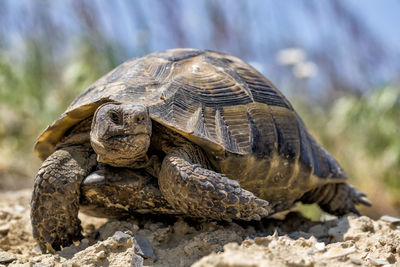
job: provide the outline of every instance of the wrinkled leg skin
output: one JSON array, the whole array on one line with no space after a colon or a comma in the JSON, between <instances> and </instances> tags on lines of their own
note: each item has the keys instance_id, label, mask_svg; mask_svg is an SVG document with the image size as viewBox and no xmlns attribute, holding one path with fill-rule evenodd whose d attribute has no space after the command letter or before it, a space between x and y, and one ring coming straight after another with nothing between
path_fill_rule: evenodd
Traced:
<instances>
[{"instance_id":1,"label":"wrinkled leg skin","mask_svg":"<svg viewBox=\"0 0 400 267\"><path fill-rule=\"evenodd\" d=\"M269 215L271 210L267 201L258 198L250 192L245 190L240 187L239 183L228 178L224 175L203 167L204 163L200 165L201 159L205 157L198 148L188 146L175 149L164 158L159 176L159 183L160 189L167 201L176 209L180 210L186 214L193 217L213 219L231 221L232 219L247 220L258 220Z\"/></svg>"},{"instance_id":2,"label":"wrinkled leg skin","mask_svg":"<svg viewBox=\"0 0 400 267\"><path fill-rule=\"evenodd\" d=\"M88 175L90 170L95 165L95 157L91 156L92 153L89 148L82 146L72 146L57 150L45 160L40 168L35 180L33 193L31 203L31 220L34 238L38 241L39 246L43 253L49 252L54 253L62 248L70 245L73 241L78 240L82 237L81 230L82 230L78 216L81 180Z\"/></svg>"},{"instance_id":3,"label":"wrinkled leg skin","mask_svg":"<svg viewBox=\"0 0 400 267\"><path fill-rule=\"evenodd\" d=\"M359 191L351 185L343 183L338 183L336 184L327 184L323 186L317 188L307 193L302 197L301 201L306 204L311 203L318 203L321 208L325 211L331 214L340 216L351 212L359 216L361 215L359 211L354 207L358 204L362 204L366 206L371 206L371 203L367 199L365 194Z\"/></svg>"},{"instance_id":4,"label":"wrinkled leg skin","mask_svg":"<svg viewBox=\"0 0 400 267\"><path fill-rule=\"evenodd\" d=\"M183 215L173 209L169 203L165 199L159 189L158 179L150 175L149 173L142 169L116 168L108 166L91 173L91 174L84 179L81 186L80 211L93 216L111 218L120 218L128 215L145 214L174 214Z\"/></svg>"}]
</instances>

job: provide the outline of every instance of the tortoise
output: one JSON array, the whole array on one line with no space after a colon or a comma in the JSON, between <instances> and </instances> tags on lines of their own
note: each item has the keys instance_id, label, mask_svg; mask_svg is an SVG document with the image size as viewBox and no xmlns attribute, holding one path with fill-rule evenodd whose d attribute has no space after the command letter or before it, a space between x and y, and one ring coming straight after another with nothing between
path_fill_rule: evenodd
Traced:
<instances>
[{"instance_id":1,"label":"tortoise","mask_svg":"<svg viewBox=\"0 0 400 267\"><path fill-rule=\"evenodd\" d=\"M231 220L257 220L291 207L298 201L305 203L318 203L322 209L332 214L340 215L352 212L358 214L355 204L370 205L365 195L346 183L346 174L337 162L310 134L288 100L261 74L240 59L229 55L206 50L188 49L170 49L125 62L101 78L75 99L63 114L59 117L39 136L35 145L35 152L44 161L36 176L31 204L31 218L33 233L43 252L53 252L70 244L81 237L81 228L78 213L80 205L85 206L85 211L100 215L115 214L119 212L173 214L202 219Z\"/></svg>"}]
</instances>

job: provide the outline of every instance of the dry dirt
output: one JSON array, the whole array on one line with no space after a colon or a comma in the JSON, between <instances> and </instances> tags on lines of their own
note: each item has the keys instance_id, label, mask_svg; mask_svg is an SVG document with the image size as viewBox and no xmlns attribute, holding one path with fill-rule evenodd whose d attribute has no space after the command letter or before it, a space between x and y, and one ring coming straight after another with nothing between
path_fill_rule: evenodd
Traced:
<instances>
[{"instance_id":1,"label":"dry dirt","mask_svg":"<svg viewBox=\"0 0 400 267\"><path fill-rule=\"evenodd\" d=\"M52 266L226 266L400 266L400 221L393 218L382 218L376 221L364 216L358 218L347 216L322 222L313 222L296 213L290 213L284 221L270 219L255 223L218 223L214 222L198 223L173 219L166 220L145 218L120 221L101 219L81 215L87 238L78 243L66 248L54 255L40 253L31 234L29 211L30 190L0 192L0 266L33 266L37 267Z\"/></svg>"}]
</instances>

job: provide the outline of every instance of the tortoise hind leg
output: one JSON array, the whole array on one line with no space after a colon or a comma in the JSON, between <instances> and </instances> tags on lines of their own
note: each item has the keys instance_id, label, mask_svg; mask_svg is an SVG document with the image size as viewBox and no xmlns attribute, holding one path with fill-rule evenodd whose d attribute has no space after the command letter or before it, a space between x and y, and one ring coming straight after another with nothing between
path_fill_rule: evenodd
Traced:
<instances>
[{"instance_id":1,"label":"tortoise hind leg","mask_svg":"<svg viewBox=\"0 0 400 267\"><path fill-rule=\"evenodd\" d=\"M172 151L164 158L159 176L159 186L163 195L172 206L177 209L192 217L221 219L229 221L233 219L250 220L258 220L262 217L268 216L271 210L267 201L258 198L248 191L241 188L237 182L228 178L223 174L218 173L208 168L204 155L200 148L188 144Z\"/></svg>"},{"instance_id":2,"label":"tortoise hind leg","mask_svg":"<svg viewBox=\"0 0 400 267\"><path fill-rule=\"evenodd\" d=\"M90 152L87 147L79 146L72 146L57 150L44 161L36 177L34 187L31 203L31 220L34 237L38 242L42 252L53 252L71 244L73 240L78 240L81 236L81 230L80 221L78 217L80 190L80 186L82 179L86 176L95 163L94 157L90 157Z\"/></svg>"},{"instance_id":3,"label":"tortoise hind leg","mask_svg":"<svg viewBox=\"0 0 400 267\"><path fill-rule=\"evenodd\" d=\"M366 206L371 206L371 203L366 199L366 195L358 190L352 186L344 183L340 183L336 184L326 184L304 194L301 200L304 203L318 203L321 208L325 211L331 214L338 215L343 215L352 212L357 215L360 215L360 212L354 207L358 204L362 204Z\"/></svg>"}]
</instances>

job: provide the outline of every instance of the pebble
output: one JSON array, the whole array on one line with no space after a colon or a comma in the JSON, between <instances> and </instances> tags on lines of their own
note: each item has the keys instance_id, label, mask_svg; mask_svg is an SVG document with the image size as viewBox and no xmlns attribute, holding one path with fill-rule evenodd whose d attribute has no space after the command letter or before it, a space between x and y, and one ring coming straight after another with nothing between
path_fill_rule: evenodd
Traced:
<instances>
[{"instance_id":1,"label":"pebble","mask_svg":"<svg viewBox=\"0 0 400 267\"><path fill-rule=\"evenodd\" d=\"M53 264L40 263L36 263L32 266L35 267L52 267L55 265Z\"/></svg>"},{"instance_id":2,"label":"pebble","mask_svg":"<svg viewBox=\"0 0 400 267\"><path fill-rule=\"evenodd\" d=\"M149 240L145 238L138 235L137 234L134 238L135 242L135 253L145 258L156 260L157 258L154 253L152 246Z\"/></svg>"},{"instance_id":3,"label":"pebble","mask_svg":"<svg viewBox=\"0 0 400 267\"><path fill-rule=\"evenodd\" d=\"M36 245L33 249L34 252L38 254L41 254L42 253L39 245Z\"/></svg>"},{"instance_id":4,"label":"pebble","mask_svg":"<svg viewBox=\"0 0 400 267\"><path fill-rule=\"evenodd\" d=\"M102 259L106 257L106 254L104 250L100 250L102 251L99 251L96 255L98 259Z\"/></svg>"},{"instance_id":5,"label":"pebble","mask_svg":"<svg viewBox=\"0 0 400 267\"><path fill-rule=\"evenodd\" d=\"M337 258L341 257L346 256L355 252L356 252L356 248L355 247L352 247L348 248L344 248L346 249L340 248L335 248L331 249L328 251L324 253L324 258L328 259L333 258Z\"/></svg>"},{"instance_id":6,"label":"pebble","mask_svg":"<svg viewBox=\"0 0 400 267\"><path fill-rule=\"evenodd\" d=\"M319 252L325 251L326 247L324 242L319 242L314 245L315 249Z\"/></svg>"},{"instance_id":7,"label":"pebble","mask_svg":"<svg viewBox=\"0 0 400 267\"><path fill-rule=\"evenodd\" d=\"M387 222L394 225L400 224L400 218L393 217L391 216L385 215L381 217L380 220Z\"/></svg>"},{"instance_id":8,"label":"pebble","mask_svg":"<svg viewBox=\"0 0 400 267\"><path fill-rule=\"evenodd\" d=\"M350 260L353 264L357 265L361 265L362 263L360 259L354 258L350 258Z\"/></svg>"},{"instance_id":9,"label":"pebble","mask_svg":"<svg viewBox=\"0 0 400 267\"><path fill-rule=\"evenodd\" d=\"M374 266L378 266L387 265L389 264L389 262L383 259L378 258L374 258L368 255L367 258Z\"/></svg>"},{"instance_id":10,"label":"pebble","mask_svg":"<svg viewBox=\"0 0 400 267\"><path fill-rule=\"evenodd\" d=\"M131 262L130 266L133 267L143 267L143 261L144 261L142 257L136 254L134 254L133 253Z\"/></svg>"},{"instance_id":11,"label":"pebble","mask_svg":"<svg viewBox=\"0 0 400 267\"><path fill-rule=\"evenodd\" d=\"M8 264L12 262L17 259L13 254L6 252L0 252L0 264Z\"/></svg>"},{"instance_id":12,"label":"pebble","mask_svg":"<svg viewBox=\"0 0 400 267\"><path fill-rule=\"evenodd\" d=\"M127 234L120 231L116 231L113 236L114 239L119 243L126 243L131 237L131 236Z\"/></svg>"}]
</instances>

